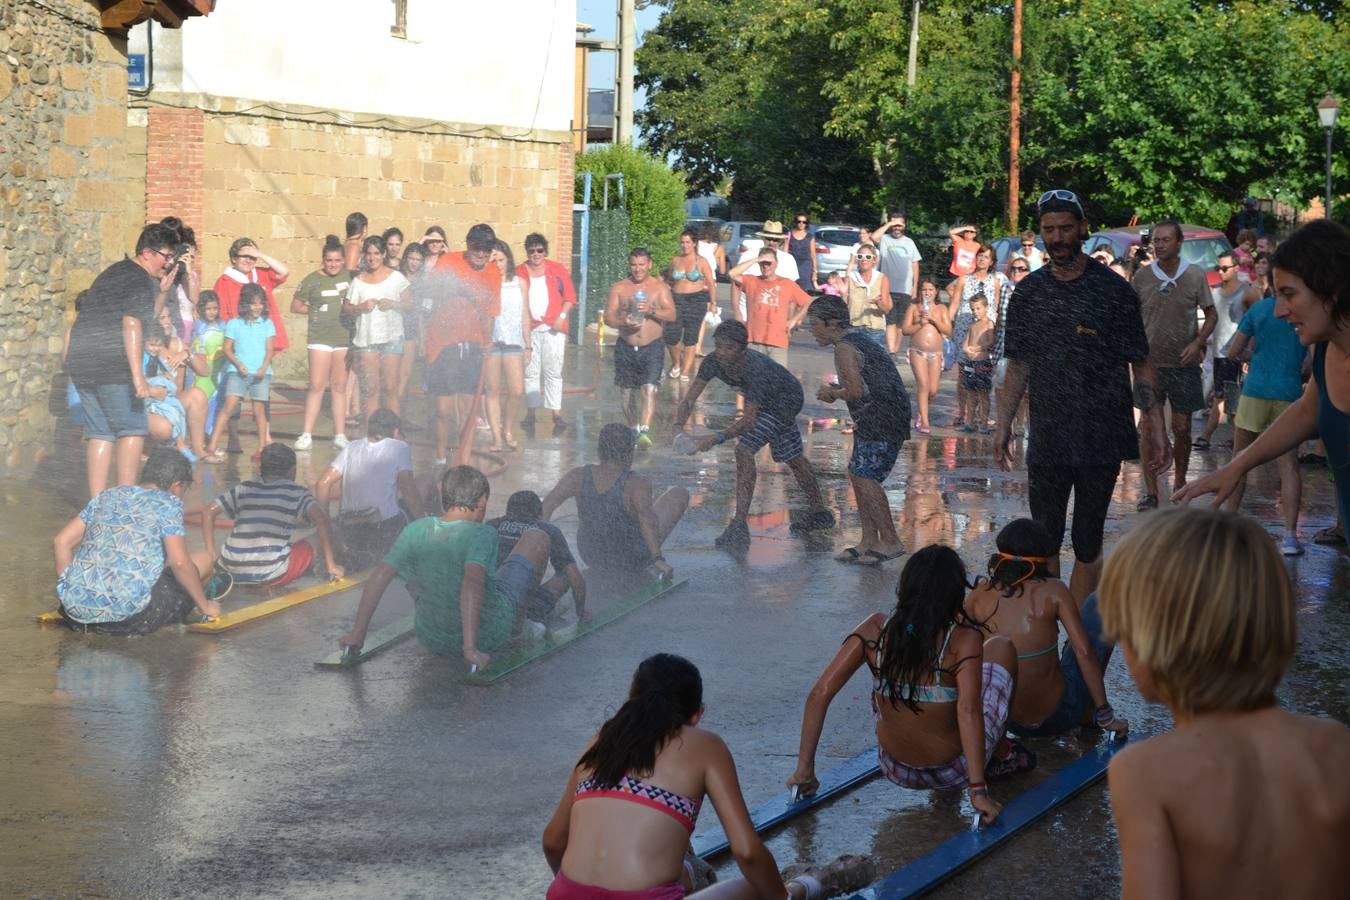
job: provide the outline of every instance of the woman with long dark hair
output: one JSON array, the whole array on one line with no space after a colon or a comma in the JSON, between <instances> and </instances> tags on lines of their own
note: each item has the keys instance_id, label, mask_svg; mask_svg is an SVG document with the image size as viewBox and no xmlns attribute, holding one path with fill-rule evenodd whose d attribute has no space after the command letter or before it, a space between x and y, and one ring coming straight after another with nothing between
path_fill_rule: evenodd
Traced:
<instances>
[{"instance_id":1,"label":"woman with long dark hair","mask_svg":"<svg viewBox=\"0 0 1350 900\"><path fill-rule=\"evenodd\" d=\"M994 822L1002 806L991 798L986 779L1034 768L1035 755L1003 739L1018 663L1014 646L1005 636L986 639L979 625L968 618L963 606L968 586L966 568L955 550L936 543L917 551L903 567L896 590L897 602L892 614L873 613L851 632L810 691L804 709L797 768L787 782L809 795L819 787L813 763L829 704L860 667L866 665L873 675L872 705L881 771L894 784L915 789L965 789L985 825Z\"/></svg>"},{"instance_id":2,"label":"woman with long dark hair","mask_svg":"<svg viewBox=\"0 0 1350 900\"><path fill-rule=\"evenodd\" d=\"M1304 345L1313 349L1312 375L1304 391L1259 437L1215 472L1190 482L1172 495L1173 502L1182 503L1209 493L1216 494L1214 506L1220 505L1232 495L1244 476L1254 467L1277 458L1306 440L1320 435L1334 479L1342 523L1350 513L1350 228L1328 220L1318 220L1305 225L1278 247L1272 257L1276 301L1275 316L1292 324Z\"/></svg>"},{"instance_id":3,"label":"woman with long dark hair","mask_svg":"<svg viewBox=\"0 0 1350 900\"><path fill-rule=\"evenodd\" d=\"M548 900L579 900L583 898L626 898L630 900L682 900L694 877L686 853L703 798L711 798L744 877L719 883L696 894L701 898L787 898L811 900L862 887L874 877L870 859L848 856L784 883L773 857L756 834L740 790L734 761L721 737L698 727L703 713L701 676L697 668L683 657L661 653L643 660L634 676L626 703L602 726L574 767L564 794L543 835L543 850L556 876L547 893Z\"/></svg>"},{"instance_id":4,"label":"woman with long dark hair","mask_svg":"<svg viewBox=\"0 0 1350 900\"><path fill-rule=\"evenodd\" d=\"M1080 612L1066 585L1049 570L1049 562L1058 556L1058 546L1044 526L1030 518L1012 520L996 537L997 551L989 558L987 578L979 580L964 604L969 615L994 634L1005 636L1014 643L1018 656L1018 675L1007 729L1022 737L1057 735L1080 725L1092 724L1124 735L1129 723L1115 716L1107 697L1102 675L1113 647L1103 639L1095 594L1089 596ZM1058 639L1061 624L1068 640L1061 654Z\"/></svg>"}]
</instances>

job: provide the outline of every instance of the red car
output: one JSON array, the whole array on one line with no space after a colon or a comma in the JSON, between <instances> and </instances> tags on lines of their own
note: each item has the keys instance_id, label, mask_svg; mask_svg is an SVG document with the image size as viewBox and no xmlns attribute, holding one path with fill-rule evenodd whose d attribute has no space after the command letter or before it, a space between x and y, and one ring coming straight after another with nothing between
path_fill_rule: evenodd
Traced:
<instances>
[{"instance_id":1,"label":"red car","mask_svg":"<svg viewBox=\"0 0 1350 900\"><path fill-rule=\"evenodd\" d=\"M1211 289L1219 284L1219 275L1215 268L1219 256L1233 249L1223 232L1209 227L1181 224L1184 239L1181 249L1181 256L1191 264L1200 266L1206 273ZM1140 242L1141 234L1146 231L1152 233L1154 225L1141 225L1100 231L1089 236L1084 245L1084 251L1089 254L1105 246L1116 258L1129 258Z\"/></svg>"}]
</instances>

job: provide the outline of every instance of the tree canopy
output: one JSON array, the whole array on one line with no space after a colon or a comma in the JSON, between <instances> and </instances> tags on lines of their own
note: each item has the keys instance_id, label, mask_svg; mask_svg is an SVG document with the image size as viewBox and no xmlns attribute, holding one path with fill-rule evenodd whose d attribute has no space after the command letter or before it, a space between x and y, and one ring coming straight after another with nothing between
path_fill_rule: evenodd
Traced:
<instances>
[{"instance_id":1,"label":"tree canopy","mask_svg":"<svg viewBox=\"0 0 1350 900\"><path fill-rule=\"evenodd\" d=\"M906 208L924 228L965 218L989 226L1006 221L1012 3L970 0L925 0L921 5L917 78L912 90L906 83L910 4L894 0L782 0L768 5L728 0L664 0L662 17L637 53L638 79L649 99L640 121L648 148L671 159L695 190L712 190L730 177L733 202L755 213L785 213L800 207L821 216L877 217L882 208ZM1230 208L1251 193L1298 206L1322 192L1325 138L1312 107L1328 89L1344 100L1350 95L1350 27L1324 3L1287 0L1154 0L1144 5L1105 0L1037 0L1024 4L1021 132L1022 226L1028 223L1036 196L1049 187L1070 187L1085 197L1093 224L1117 224L1132 215L1222 224ZM1343 190L1349 169L1343 143L1334 172Z\"/></svg>"}]
</instances>

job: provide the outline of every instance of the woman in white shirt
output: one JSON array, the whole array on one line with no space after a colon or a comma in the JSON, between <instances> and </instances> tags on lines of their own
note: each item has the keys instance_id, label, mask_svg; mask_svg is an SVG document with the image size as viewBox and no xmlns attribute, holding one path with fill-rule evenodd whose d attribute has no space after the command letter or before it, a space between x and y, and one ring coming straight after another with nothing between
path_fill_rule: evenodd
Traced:
<instances>
[{"instance_id":1,"label":"woman in white shirt","mask_svg":"<svg viewBox=\"0 0 1350 900\"><path fill-rule=\"evenodd\" d=\"M355 351L362 398L361 409L368 412L382 406L400 416L401 406L398 388L400 363L404 347L403 313L412 308L409 279L386 263L386 244L381 236L370 236L363 241L362 252L367 270L353 278L342 312L356 317L352 344Z\"/></svg>"},{"instance_id":2,"label":"woman in white shirt","mask_svg":"<svg viewBox=\"0 0 1350 900\"><path fill-rule=\"evenodd\" d=\"M484 397L488 421L493 435L492 451L517 450L519 446L510 430L510 425L519 415L524 393L524 371L530 360L531 348L527 327L530 320L529 302L525 286L517 275L513 254L508 244L497 239L489 258L500 270L503 278L500 296L500 313L494 321L492 336L493 346L485 364Z\"/></svg>"}]
</instances>

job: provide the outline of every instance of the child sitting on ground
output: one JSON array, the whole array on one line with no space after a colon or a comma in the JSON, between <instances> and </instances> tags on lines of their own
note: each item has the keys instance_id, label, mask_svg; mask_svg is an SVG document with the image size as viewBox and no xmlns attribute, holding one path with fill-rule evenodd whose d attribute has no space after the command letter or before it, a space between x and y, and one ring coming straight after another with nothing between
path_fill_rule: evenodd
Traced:
<instances>
[{"instance_id":1,"label":"child sitting on ground","mask_svg":"<svg viewBox=\"0 0 1350 900\"><path fill-rule=\"evenodd\" d=\"M1119 834L1124 897L1239 897L1323 898L1350 896L1350 872L1345 851L1350 845L1350 730L1334 720L1289 714L1276 706L1275 690L1296 649L1295 609L1290 580L1274 542L1255 520L1210 509L1178 507L1150 514L1124 538L1107 561L1098 594L1104 629L1114 636L1143 697L1167 705L1177 723L1174 731L1121 751L1109 765L1110 796Z\"/></svg>"},{"instance_id":2,"label":"child sitting on ground","mask_svg":"<svg viewBox=\"0 0 1350 900\"><path fill-rule=\"evenodd\" d=\"M996 336L993 323L988 320L988 300L982 292L971 297L970 304L973 320L961 346L960 378L965 394L965 405L961 412L964 422L963 431L990 433L993 429L988 425L992 387L993 363L991 358Z\"/></svg>"},{"instance_id":3,"label":"child sitting on ground","mask_svg":"<svg viewBox=\"0 0 1350 900\"><path fill-rule=\"evenodd\" d=\"M308 520L316 530L328 578L339 579L346 573L335 559L329 516L307 488L295 483L296 457L292 448L280 443L269 443L260 453L260 479L241 482L216 499L202 513L201 527L205 546L213 549L215 518L222 514L234 520L218 559L237 583L279 587L290 583L309 571L315 562L315 548L306 540L291 542L296 522Z\"/></svg>"}]
</instances>

